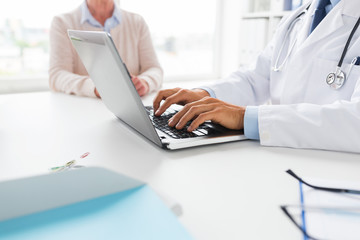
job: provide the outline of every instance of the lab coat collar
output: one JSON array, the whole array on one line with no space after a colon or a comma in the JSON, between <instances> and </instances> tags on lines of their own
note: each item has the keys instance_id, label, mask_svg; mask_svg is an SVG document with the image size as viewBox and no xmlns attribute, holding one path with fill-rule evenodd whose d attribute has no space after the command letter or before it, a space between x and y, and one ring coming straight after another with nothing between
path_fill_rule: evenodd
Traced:
<instances>
[{"instance_id":1,"label":"lab coat collar","mask_svg":"<svg viewBox=\"0 0 360 240\"><path fill-rule=\"evenodd\" d=\"M360 15L359 9L360 5L358 0L342 0L337 4L343 4L342 10L342 14L344 15L353 17L358 18Z\"/></svg>"},{"instance_id":2,"label":"lab coat collar","mask_svg":"<svg viewBox=\"0 0 360 240\"><path fill-rule=\"evenodd\" d=\"M344 24L343 17L345 6L350 5L355 6L352 3L353 0L341 0L328 14L320 23L315 29L305 40L299 50L308 47L322 39L327 37L327 36L341 28ZM309 10L310 13L311 13L315 10L314 6L311 6ZM312 14L310 14L308 16L309 20L307 21L311 21L312 17ZM308 29L306 29L306 31L302 33L304 34L308 34Z\"/></svg>"}]
</instances>

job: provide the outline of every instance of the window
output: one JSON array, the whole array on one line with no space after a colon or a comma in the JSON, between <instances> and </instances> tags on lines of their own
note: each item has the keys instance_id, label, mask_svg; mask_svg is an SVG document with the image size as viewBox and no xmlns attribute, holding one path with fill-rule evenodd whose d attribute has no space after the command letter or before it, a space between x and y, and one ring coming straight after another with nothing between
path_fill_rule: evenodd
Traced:
<instances>
[{"instance_id":1,"label":"window","mask_svg":"<svg viewBox=\"0 0 360 240\"><path fill-rule=\"evenodd\" d=\"M8 1L5 8L0 8L0 78L16 78L43 77L47 76L49 53L49 39L48 35L51 21L53 16L65 12L69 11L77 7L83 0L66 0L58 1L36 0L29 1L21 0L19 1Z\"/></svg>"},{"instance_id":2,"label":"window","mask_svg":"<svg viewBox=\"0 0 360 240\"><path fill-rule=\"evenodd\" d=\"M217 13L217 0L184 0L180 1L158 0L120 0L120 7L126 10L137 13L143 16L149 27L152 35L153 42L157 55L165 73L166 79L173 79L217 77L218 76L215 59L217 59L217 43L216 26L218 14Z\"/></svg>"}]
</instances>

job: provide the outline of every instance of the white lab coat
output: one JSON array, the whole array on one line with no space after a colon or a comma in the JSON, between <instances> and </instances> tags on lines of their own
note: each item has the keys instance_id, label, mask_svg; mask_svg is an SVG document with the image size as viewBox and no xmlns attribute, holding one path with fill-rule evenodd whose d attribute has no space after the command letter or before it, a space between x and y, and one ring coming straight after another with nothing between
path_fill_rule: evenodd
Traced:
<instances>
[{"instance_id":1,"label":"white lab coat","mask_svg":"<svg viewBox=\"0 0 360 240\"><path fill-rule=\"evenodd\" d=\"M296 44L282 71L276 73L272 70L289 25L307 6L297 10L284 20L280 24L272 41L258 57L254 67L250 70L244 71L240 70L233 73L227 78L222 81L209 86L219 99L241 106L259 105L259 131L261 144L267 146L280 146L298 148L308 148L355 152L360 153L360 66L354 66L349 74L349 67L353 58L360 55L360 26L356 31L345 58L342 68L347 77L343 87L338 90L332 89L325 81L327 75L335 70L349 35L360 15L360 0L341 0L328 14L312 33L308 35L312 17L317 0L315 0L301 21L297 22L289 37L291 43L297 38ZM287 53L289 48L287 43L280 58L280 64ZM266 104L270 99L271 105Z\"/></svg>"}]
</instances>

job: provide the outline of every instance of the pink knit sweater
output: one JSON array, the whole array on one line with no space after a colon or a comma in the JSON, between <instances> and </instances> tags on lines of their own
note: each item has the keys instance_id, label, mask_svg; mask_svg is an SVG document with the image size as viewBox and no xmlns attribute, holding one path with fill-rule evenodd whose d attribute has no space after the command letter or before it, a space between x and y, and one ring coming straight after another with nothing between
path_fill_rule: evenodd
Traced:
<instances>
[{"instance_id":1,"label":"pink knit sweater","mask_svg":"<svg viewBox=\"0 0 360 240\"><path fill-rule=\"evenodd\" d=\"M71 12L54 17L51 27L50 34L50 59L49 74L50 88L55 91L84 96L96 97L94 91L95 87L86 70L70 41L67 34L67 30L71 29L93 31L101 31L101 29L92 26L88 23L81 24L81 9L80 7ZM110 32L122 59L127 66L130 73L147 81L151 92L161 86L163 77L163 73L155 53L152 43L148 27L142 17L136 14L121 10L121 23L114 28Z\"/></svg>"}]
</instances>

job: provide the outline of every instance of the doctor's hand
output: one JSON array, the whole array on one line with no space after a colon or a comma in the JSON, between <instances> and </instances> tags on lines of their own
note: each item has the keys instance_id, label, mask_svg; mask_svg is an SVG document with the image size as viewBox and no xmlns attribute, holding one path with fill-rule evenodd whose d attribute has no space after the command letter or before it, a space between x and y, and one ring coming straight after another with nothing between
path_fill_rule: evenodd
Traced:
<instances>
[{"instance_id":1,"label":"doctor's hand","mask_svg":"<svg viewBox=\"0 0 360 240\"><path fill-rule=\"evenodd\" d=\"M169 126L174 127L177 129L183 129L187 123L192 120L191 125L186 129L190 132L198 128L200 124L204 123L206 121L210 120L215 123L219 124L229 129L239 130L244 128L244 116L246 107L238 106L230 104L214 98L209 97L205 97L199 100L185 105L182 110L169 119Z\"/></svg>"},{"instance_id":2,"label":"doctor's hand","mask_svg":"<svg viewBox=\"0 0 360 240\"><path fill-rule=\"evenodd\" d=\"M178 88L174 88L172 89L168 89L159 91L153 102L153 106L154 110L156 116L159 116L165 112L167 108L168 108L173 104L185 105L185 104L200 100L204 97L209 97L209 95L207 91L201 89L197 89L191 90ZM163 99L164 101L160 107L160 104Z\"/></svg>"},{"instance_id":3,"label":"doctor's hand","mask_svg":"<svg viewBox=\"0 0 360 240\"><path fill-rule=\"evenodd\" d=\"M142 96L146 95L149 91L149 87L148 83L144 80L136 76L131 76L131 78L137 91L140 96Z\"/></svg>"}]
</instances>

